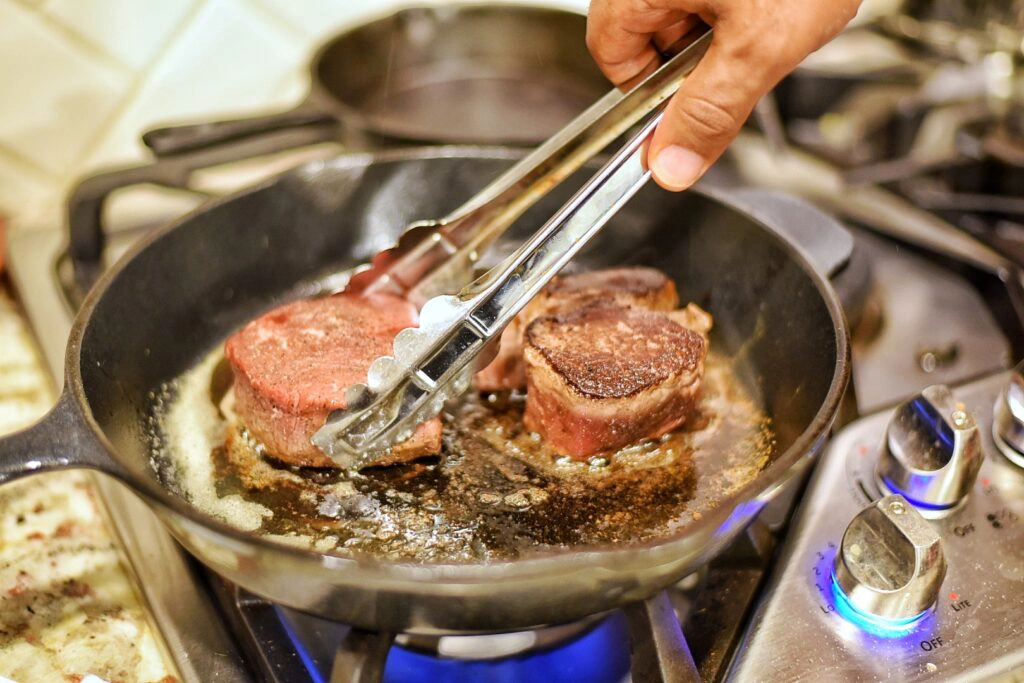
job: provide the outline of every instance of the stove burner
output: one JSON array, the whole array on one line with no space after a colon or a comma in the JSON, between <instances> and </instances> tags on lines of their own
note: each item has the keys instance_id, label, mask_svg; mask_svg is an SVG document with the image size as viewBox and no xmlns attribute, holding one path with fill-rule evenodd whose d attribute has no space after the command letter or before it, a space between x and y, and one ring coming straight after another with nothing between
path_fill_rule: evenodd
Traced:
<instances>
[{"instance_id":1,"label":"stove burner","mask_svg":"<svg viewBox=\"0 0 1024 683\"><path fill-rule=\"evenodd\" d=\"M630 667L629 634L625 617L619 612L561 642L546 646L538 646L534 641L543 635L530 632L492 636L474 636L438 639L438 652L432 653L397 644L389 650L382 679L384 683L407 683L445 681L456 683L482 681L547 681L553 683L592 681L596 683L619 683L628 679ZM310 667L311 679L315 681L332 680L331 673L321 670L307 654L304 658ZM506 648L526 648L521 652L506 656L499 655ZM305 645L301 639L292 638L296 648L303 652ZM488 657L487 649L494 650Z\"/></svg>"},{"instance_id":2,"label":"stove burner","mask_svg":"<svg viewBox=\"0 0 1024 683\"><path fill-rule=\"evenodd\" d=\"M955 0L927 2L911 0L903 3L899 13L844 35L791 75L775 91L783 126L792 141L842 169L842 179L847 185L892 190L950 224L958 227L1020 266L1024 260L1024 156L1024 0L980 4ZM853 72L842 60L853 48L870 44L877 53L889 55L889 68ZM935 49L935 42L951 45L949 50ZM1007 31L1016 37L1006 43Z\"/></svg>"}]
</instances>

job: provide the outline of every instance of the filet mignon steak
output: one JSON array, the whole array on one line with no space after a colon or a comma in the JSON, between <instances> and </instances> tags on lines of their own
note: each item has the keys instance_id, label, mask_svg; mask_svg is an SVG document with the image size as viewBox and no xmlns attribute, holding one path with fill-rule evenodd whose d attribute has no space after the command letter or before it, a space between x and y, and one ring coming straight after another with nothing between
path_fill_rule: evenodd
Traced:
<instances>
[{"instance_id":1,"label":"filet mignon steak","mask_svg":"<svg viewBox=\"0 0 1024 683\"><path fill-rule=\"evenodd\" d=\"M619 305L657 311L671 311L680 305L675 283L658 269L639 266L630 266L592 271L557 277L508 325L501 336L498 354L492 362L475 376L474 383L478 391L495 391L524 388L526 384L526 371L523 359L523 332L533 320L541 316L563 313L596 301L614 303Z\"/></svg>"},{"instance_id":2,"label":"filet mignon steak","mask_svg":"<svg viewBox=\"0 0 1024 683\"><path fill-rule=\"evenodd\" d=\"M376 294L362 296L343 294L322 298L301 300L278 307L245 325L225 342L225 354L234 372L235 411L244 427L266 450L267 454L292 465L335 468L336 464L309 441L312 435L321 427L330 411L345 407L345 392L350 385L365 381L372 360L392 352L394 337L400 330L418 324L416 307L400 297ZM439 418L421 424L409 439L393 448L390 456L379 464L397 463L441 451L441 424Z\"/></svg>"},{"instance_id":3,"label":"filet mignon steak","mask_svg":"<svg viewBox=\"0 0 1024 683\"><path fill-rule=\"evenodd\" d=\"M540 434L545 441L574 458L583 458L602 451L613 451L643 439L657 437L682 425L695 411L708 346L705 336L674 321L671 316L686 312L666 313L623 307L609 302L596 302L569 312L536 318L526 329L524 355L527 379L525 427ZM694 305L689 317L702 313L710 325L710 317Z\"/></svg>"}]
</instances>

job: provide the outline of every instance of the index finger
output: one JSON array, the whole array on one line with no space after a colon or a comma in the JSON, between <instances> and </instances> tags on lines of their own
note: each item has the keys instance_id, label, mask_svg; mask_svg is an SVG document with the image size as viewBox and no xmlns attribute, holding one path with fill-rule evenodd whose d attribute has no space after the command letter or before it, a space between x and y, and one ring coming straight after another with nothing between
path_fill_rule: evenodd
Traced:
<instances>
[{"instance_id":1,"label":"index finger","mask_svg":"<svg viewBox=\"0 0 1024 683\"><path fill-rule=\"evenodd\" d=\"M587 46L599 68L616 85L621 85L633 79L640 74L660 64L660 56L651 41L654 32L660 27L653 23L648 27L644 21L637 21L637 11L620 0L592 0L588 14L586 40Z\"/></svg>"}]
</instances>

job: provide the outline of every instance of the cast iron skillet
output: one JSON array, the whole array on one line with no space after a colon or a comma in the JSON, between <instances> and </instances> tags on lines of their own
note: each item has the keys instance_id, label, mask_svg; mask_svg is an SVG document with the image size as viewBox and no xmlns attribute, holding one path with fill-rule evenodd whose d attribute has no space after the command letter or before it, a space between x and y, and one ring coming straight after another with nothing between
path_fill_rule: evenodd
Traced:
<instances>
[{"instance_id":1,"label":"cast iron skillet","mask_svg":"<svg viewBox=\"0 0 1024 683\"><path fill-rule=\"evenodd\" d=\"M385 145L437 142L521 145L538 145L612 87L591 59L584 43L586 16L550 8L496 4L407 8L346 31L322 45L312 60L310 71L311 88L307 97L290 111L242 119L163 128L145 133L144 142L159 155L175 153L279 130L328 122L335 126L334 135L348 147L375 148Z\"/></svg>"},{"instance_id":2,"label":"cast iron skillet","mask_svg":"<svg viewBox=\"0 0 1024 683\"><path fill-rule=\"evenodd\" d=\"M755 479L711 512L659 542L573 549L502 562L433 565L391 562L371 557L337 557L277 544L209 518L161 486L153 468L145 424L152 389L184 373L234 329L272 305L298 295L297 284L359 263L390 241L409 219L444 214L512 163L508 153L443 149L346 157L304 165L268 183L213 204L154 234L104 276L88 297L75 322L67 350L65 391L53 411L34 427L0 441L0 481L67 467L95 468L122 481L151 505L174 535L197 558L228 579L276 602L375 631L428 633L514 630L569 621L650 597L720 551L789 479L808 465L826 437L848 377L847 329L835 295L797 250L773 230L715 196L695 191L673 195L649 184L603 231L580 259L588 267L638 262L663 269L679 283L683 301L698 301L716 317L712 347L732 355L764 411L772 418L778 445L769 464ZM527 231L564 199L571 188L562 187L522 221Z\"/></svg>"}]
</instances>

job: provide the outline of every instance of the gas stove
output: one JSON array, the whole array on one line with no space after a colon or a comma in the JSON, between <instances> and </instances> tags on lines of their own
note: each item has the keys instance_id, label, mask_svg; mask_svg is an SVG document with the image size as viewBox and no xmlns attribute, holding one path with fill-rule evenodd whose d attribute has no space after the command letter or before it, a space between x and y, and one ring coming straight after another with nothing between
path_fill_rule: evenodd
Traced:
<instances>
[{"instance_id":1,"label":"gas stove","mask_svg":"<svg viewBox=\"0 0 1024 683\"><path fill-rule=\"evenodd\" d=\"M953 8L926 15L908 10L847 33L782 84L756 117L761 131L746 130L708 182L785 189L833 211L847 221L855 246L846 266L834 279L853 329L853 382L835 434L809 482L798 481L769 506L730 550L652 603L577 623L523 633L425 639L363 632L274 605L206 572L182 552L147 508L116 484L96 478L145 597L183 679L200 681L631 680L982 680L1024 672L1024 641L1017 623L1024 604L1024 381L1012 365L1024 355L1024 298L1018 266L1024 262L1024 125L1020 43L1007 39L1013 24L996 32L995 44L975 25L956 42ZM11 276L55 378L60 378L69 323L89 282L144 232L180 211L180 200L119 201L111 210L105 251L89 263L71 256L65 227L55 225L14 235L10 245ZM231 166L199 179L205 190L227 191L302 160L344 152L333 145L316 145ZM661 638L665 625L681 625L689 650L674 650ZM984 29L991 17L970 15Z\"/></svg>"},{"instance_id":2,"label":"gas stove","mask_svg":"<svg viewBox=\"0 0 1024 683\"><path fill-rule=\"evenodd\" d=\"M1020 416L1020 368L947 390L941 385L929 388L895 409L860 419L840 432L818 466L763 597L751 620L730 675L737 680L796 680L813 673L816 680L1017 680L1024 666L1024 646L1018 625L1024 603L1024 480L1017 421ZM955 481L965 472L974 472L970 482Z\"/></svg>"}]
</instances>

